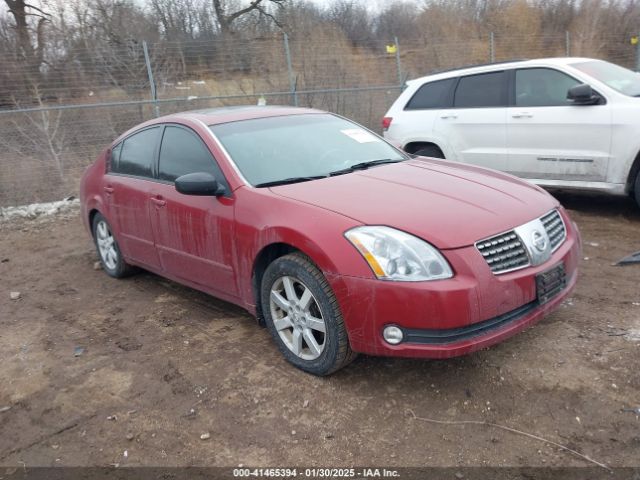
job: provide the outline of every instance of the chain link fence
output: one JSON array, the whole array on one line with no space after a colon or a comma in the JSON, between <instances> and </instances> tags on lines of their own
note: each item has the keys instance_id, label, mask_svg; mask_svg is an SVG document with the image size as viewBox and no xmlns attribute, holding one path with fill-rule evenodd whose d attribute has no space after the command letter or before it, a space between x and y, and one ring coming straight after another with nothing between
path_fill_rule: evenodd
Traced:
<instances>
[{"instance_id":1,"label":"chain link fence","mask_svg":"<svg viewBox=\"0 0 640 480\"><path fill-rule=\"evenodd\" d=\"M0 53L0 207L55 200L76 194L82 171L112 139L130 127L153 117L187 110L256 103L263 98L268 104L293 105L322 109L345 115L378 132L382 116L401 91L405 80L440 70L474 64L523 58L575 55L599 57L635 69L637 48L629 43L616 58L602 54L601 42L593 46L581 36L487 36L444 43L400 44L394 39L355 48L342 37L328 31L313 36L314 41L289 40L286 35L274 35L250 40L169 42L154 44L133 41L96 48L77 46L67 51L57 51L41 65L30 65L9 52ZM610 41L620 43L620 37Z\"/></svg>"}]
</instances>

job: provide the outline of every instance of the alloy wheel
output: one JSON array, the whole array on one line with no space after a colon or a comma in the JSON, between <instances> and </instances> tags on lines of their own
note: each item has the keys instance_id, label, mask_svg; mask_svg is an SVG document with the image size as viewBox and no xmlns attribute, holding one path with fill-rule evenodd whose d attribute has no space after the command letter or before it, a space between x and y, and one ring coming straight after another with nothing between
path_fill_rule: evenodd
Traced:
<instances>
[{"instance_id":1,"label":"alloy wheel","mask_svg":"<svg viewBox=\"0 0 640 480\"><path fill-rule=\"evenodd\" d=\"M97 223L96 230L96 240L101 258L105 266L110 270L116 269L118 261L118 252L115 245L115 240L111 231L106 221L101 220Z\"/></svg>"},{"instance_id":2,"label":"alloy wheel","mask_svg":"<svg viewBox=\"0 0 640 480\"><path fill-rule=\"evenodd\" d=\"M274 326L282 341L292 353L304 360L315 360L321 355L325 347L326 339L326 325L318 303L311 291L303 282L292 276L282 276L275 281L270 291L270 308Z\"/></svg>"}]
</instances>

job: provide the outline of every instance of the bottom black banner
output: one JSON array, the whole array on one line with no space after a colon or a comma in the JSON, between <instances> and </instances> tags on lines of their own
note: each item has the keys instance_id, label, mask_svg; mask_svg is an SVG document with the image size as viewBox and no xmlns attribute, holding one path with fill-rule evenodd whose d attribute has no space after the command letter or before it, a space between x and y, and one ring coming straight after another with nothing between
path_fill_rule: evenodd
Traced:
<instances>
[{"instance_id":1,"label":"bottom black banner","mask_svg":"<svg viewBox=\"0 0 640 480\"><path fill-rule=\"evenodd\" d=\"M448 467L403 468L395 467L349 467L341 468L319 467L128 467L121 468L111 467L21 467L0 467L0 480L57 480L76 479L97 480L101 479L118 480L188 480L211 479L322 479L377 479L430 480L546 480L554 479L573 480L640 480L640 467L618 468L607 469L598 467Z\"/></svg>"}]
</instances>

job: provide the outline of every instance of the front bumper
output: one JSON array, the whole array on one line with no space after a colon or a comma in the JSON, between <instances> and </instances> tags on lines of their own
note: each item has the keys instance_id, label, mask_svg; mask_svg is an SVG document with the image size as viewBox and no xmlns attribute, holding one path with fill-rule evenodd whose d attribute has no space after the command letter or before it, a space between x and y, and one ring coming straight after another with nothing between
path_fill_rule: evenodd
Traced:
<instances>
[{"instance_id":1,"label":"front bumper","mask_svg":"<svg viewBox=\"0 0 640 480\"><path fill-rule=\"evenodd\" d=\"M580 252L580 242L578 230L566 216L567 236L563 244L545 264L495 276L474 246L443 252L456 273L452 279L429 282L392 282L336 275L327 276L340 305L347 328L352 349L358 352L374 355L433 358L447 358L466 354L500 342L530 326L555 309L575 288ZM540 304L537 299L535 276L551 268L561 262L565 265L566 286L548 302ZM395 325L405 332L404 342L392 346L383 340L382 331L387 325Z\"/></svg>"}]
</instances>

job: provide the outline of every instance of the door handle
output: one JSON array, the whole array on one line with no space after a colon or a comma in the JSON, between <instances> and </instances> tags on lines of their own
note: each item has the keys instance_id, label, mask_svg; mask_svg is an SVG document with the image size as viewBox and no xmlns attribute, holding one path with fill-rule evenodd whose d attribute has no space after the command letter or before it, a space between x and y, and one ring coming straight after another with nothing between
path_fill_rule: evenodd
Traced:
<instances>
[{"instance_id":1,"label":"door handle","mask_svg":"<svg viewBox=\"0 0 640 480\"><path fill-rule=\"evenodd\" d=\"M458 118L457 115L453 114L444 114L439 118L444 119L456 119Z\"/></svg>"},{"instance_id":2,"label":"door handle","mask_svg":"<svg viewBox=\"0 0 640 480\"><path fill-rule=\"evenodd\" d=\"M518 113L514 113L512 116L512 118L520 119L521 118L531 118L534 116L528 112L520 112Z\"/></svg>"},{"instance_id":3,"label":"door handle","mask_svg":"<svg viewBox=\"0 0 640 480\"><path fill-rule=\"evenodd\" d=\"M155 207L162 207L166 205L166 201L160 196L156 196L158 197L151 197L151 201L157 206Z\"/></svg>"},{"instance_id":4,"label":"door handle","mask_svg":"<svg viewBox=\"0 0 640 480\"><path fill-rule=\"evenodd\" d=\"M104 191L109 195L113 193L114 192L114 188L112 186L108 185L104 187Z\"/></svg>"}]
</instances>

